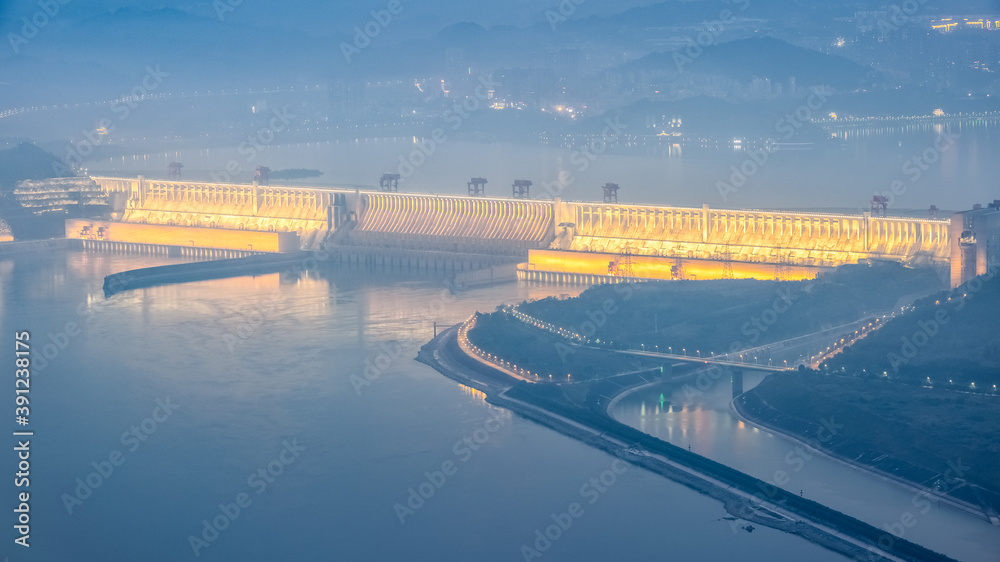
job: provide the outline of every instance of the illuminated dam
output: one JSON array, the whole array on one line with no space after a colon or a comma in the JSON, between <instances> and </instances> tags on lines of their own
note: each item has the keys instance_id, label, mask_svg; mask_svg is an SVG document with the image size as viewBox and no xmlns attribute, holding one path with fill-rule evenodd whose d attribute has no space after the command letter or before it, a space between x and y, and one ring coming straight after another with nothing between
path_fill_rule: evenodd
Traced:
<instances>
[{"instance_id":1,"label":"illuminated dam","mask_svg":"<svg viewBox=\"0 0 1000 562\"><path fill-rule=\"evenodd\" d=\"M915 267L931 267L951 276L953 286L1000 263L1000 206L997 202L943 219L874 216L870 213L850 214L699 208L385 192L352 189L241 185L138 178L92 177L109 196L112 210L111 221L67 221L67 237L112 241L154 243L221 250L287 251L325 247L349 260L432 267L444 255L466 256L465 269L517 263L517 278L556 282L595 283L637 279L701 279L718 278L807 279L826 269L863 260L889 260Z\"/></svg>"}]
</instances>

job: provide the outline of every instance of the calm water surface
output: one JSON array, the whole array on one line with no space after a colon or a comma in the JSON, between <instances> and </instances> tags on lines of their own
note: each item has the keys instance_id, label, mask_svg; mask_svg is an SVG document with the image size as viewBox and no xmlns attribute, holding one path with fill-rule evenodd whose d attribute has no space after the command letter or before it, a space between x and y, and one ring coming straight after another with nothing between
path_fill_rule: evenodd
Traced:
<instances>
[{"instance_id":1,"label":"calm water surface","mask_svg":"<svg viewBox=\"0 0 1000 562\"><path fill-rule=\"evenodd\" d=\"M176 561L196 558L188 537L202 535L205 521L221 516L219 504L231 504L244 492L250 503L199 551L198 560L523 560L521 549L574 501L583 504L584 512L544 553L544 560L844 560L803 539L764 528L733 531L720 504L659 476L630 467L590 505L580 488L612 467L613 457L485 403L483 396L414 361L415 350L432 336L433 321L449 324L499 304L568 290L535 288L513 283L450 295L439 280L406 281L390 274L329 271L283 281L275 275L150 288L103 298L103 275L132 268L170 263L170 259L57 251L0 259L0 323L8 340L0 359L13 366L13 333L29 329L37 357L51 338L65 345L32 378L31 551L8 544L2 551L14 561ZM457 469L401 524L394 508L450 460ZM66 499L117 450L124 460L68 514ZM146 421L167 398L178 408L155 425ZM364 376L367 362L381 369L357 392L351 378ZM136 445L121 438L135 426L147 438ZM454 447L464 438L484 440L475 451ZM83 326L78 336L60 337L69 321ZM5 485L8 510L14 507L15 489L11 478ZM263 467L271 481L247 479ZM15 459L11 453L2 461L12 473ZM395 359L379 355L399 345ZM294 441L299 456L282 451Z\"/></svg>"},{"instance_id":2,"label":"calm water surface","mask_svg":"<svg viewBox=\"0 0 1000 562\"><path fill-rule=\"evenodd\" d=\"M601 186L610 181L620 184L619 201L630 203L693 206L707 203L716 208L845 208L857 212L869 210L872 194L891 192L890 211L917 210L924 214L932 203L942 210L962 210L1000 198L995 181L1000 174L1000 120L994 118L933 124L898 124L851 128L830 132L835 141L805 150L778 150L756 164L751 154L736 145L717 148L671 145L591 150L586 154L557 147L475 143L452 139L435 146L431 155L417 154L417 137L283 144L282 138L251 155L235 146L209 148L195 143L159 149L111 145L84 164L92 172L165 178L169 161L183 162L185 180L251 182L258 164L274 169L303 168L319 170L323 176L299 181L303 185L376 186L382 172L402 172L402 191L464 194L470 177L488 178L487 194L509 197L514 179L532 179L532 196L550 198L555 194L570 200L593 201L602 198ZM401 160L420 163L411 169L400 169ZM734 169L748 172L744 180L734 176Z\"/></svg>"},{"instance_id":3,"label":"calm water surface","mask_svg":"<svg viewBox=\"0 0 1000 562\"><path fill-rule=\"evenodd\" d=\"M960 560L990 562L1000 561L1000 528L952 507L936 502L932 505L912 491L876 478L832 459L819 455L798 443L742 422L730 413L731 385L727 379L700 393L684 392L684 383L640 390L623 398L612 413L616 419L649 434L682 447L691 446L692 450L777 486L817 501L883 529L900 529L902 521L911 521L904 513L912 514L912 525L904 530L905 538ZM744 388L749 390L762 380L763 375L746 373Z\"/></svg>"}]
</instances>

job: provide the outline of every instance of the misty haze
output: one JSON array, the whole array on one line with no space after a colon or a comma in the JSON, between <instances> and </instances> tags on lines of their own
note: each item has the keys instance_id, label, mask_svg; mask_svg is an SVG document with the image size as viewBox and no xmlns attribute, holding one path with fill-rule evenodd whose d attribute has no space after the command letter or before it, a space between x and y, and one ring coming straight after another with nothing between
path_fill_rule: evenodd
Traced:
<instances>
[{"instance_id":1,"label":"misty haze","mask_svg":"<svg viewBox=\"0 0 1000 562\"><path fill-rule=\"evenodd\" d=\"M1000 187L1000 1L734 0L479 2L376 0L365 3L205 1L37 0L0 3L0 366L6 375L5 561L356 560L1000 561Z\"/></svg>"}]
</instances>

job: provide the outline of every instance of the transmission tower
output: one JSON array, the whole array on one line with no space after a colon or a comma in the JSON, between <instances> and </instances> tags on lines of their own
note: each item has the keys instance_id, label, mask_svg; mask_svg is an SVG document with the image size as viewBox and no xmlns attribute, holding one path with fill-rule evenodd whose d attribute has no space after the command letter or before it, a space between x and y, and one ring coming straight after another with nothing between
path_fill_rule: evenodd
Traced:
<instances>
[{"instance_id":1,"label":"transmission tower","mask_svg":"<svg viewBox=\"0 0 1000 562\"><path fill-rule=\"evenodd\" d=\"M620 274L626 277L634 277L634 274L632 266L632 251L630 244L626 244L621 255L621 263L619 267Z\"/></svg>"},{"instance_id":2,"label":"transmission tower","mask_svg":"<svg viewBox=\"0 0 1000 562\"><path fill-rule=\"evenodd\" d=\"M622 251L615 260L609 262L608 267L608 275L624 277L635 277L632 265L632 251L630 245L626 244Z\"/></svg>"},{"instance_id":3,"label":"transmission tower","mask_svg":"<svg viewBox=\"0 0 1000 562\"><path fill-rule=\"evenodd\" d=\"M722 255L723 261L723 266L722 279L732 279L734 278L732 266L732 258L730 249L727 244Z\"/></svg>"},{"instance_id":4,"label":"transmission tower","mask_svg":"<svg viewBox=\"0 0 1000 562\"><path fill-rule=\"evenodd\" d=\"M780 254L778 256L778 261L775 265L775 281L785 281L786 279L787 271L786 266L788 262L786 257Z\"/></svg>"}]
</instances>

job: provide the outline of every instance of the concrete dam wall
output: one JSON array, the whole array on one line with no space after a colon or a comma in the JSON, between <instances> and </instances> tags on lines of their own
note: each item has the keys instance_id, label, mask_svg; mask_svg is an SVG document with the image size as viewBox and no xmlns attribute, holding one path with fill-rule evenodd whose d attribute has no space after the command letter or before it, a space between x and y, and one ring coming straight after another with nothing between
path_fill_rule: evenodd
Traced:
<instances>
[{"instance_id":1,"label":"concrete dam wall","mask_svg":"<svg viewBox=\"0 0 1000 562\"><path fill-rule=\"evenodd\" d=\"M997 260L995 247L985 248L1000 234L1000 228L985 219L969 227L967 211L945 219L874 216L868 212L856 214L722 209L587 202L385 192L354 189L222 184L145 179L94 177L94 181L106 192L114 210L112 219L126 223L261 232L293 232L299 237L301 249L317 249L325 242L353 250L343 253L352 262L381 262L379 253L392 252L392 263L413 263L398 252L438 252L491 256L490 265L512 262L524 263L518 274L523 278L551 278L528 272L583 274L588 278L638 275L643 256L651 259L647 273L655 278L801 278L828 268L870 259L896 261L910 266L936 268L943 273L954 266L955 255L969 255L957 278L980 269L981 264ZM966 247L977 244L987 250L959 252L954 248L956 235ZM996 210L981 210L992 217Z\"/></svg>"},{"instance_id":2,"label":"concrete dam wall","mask_svg":"<svg viewBox=\"0 0 1000 562\"><path fill-rule=\"evenodd\" d=\"M350 234L351 244L385 246L402 248L526 256L529 249L545 248L552 242L554 211L551 202L489 198L389 193L361 193L357 225Z\"/></svg>"},{"instance_id":3,"label":"concrete dam wall","mask_svg":"<svg viewBox=\"0 0 1000 562\"><path fill-rule=\"evenodd\" d=\"M949 220L874 217L867 213L859 215L728 210L648 206L612 204L566 203L559 221L574 227L562 227L573 232L560 233L565 249L586 252L623 253L627 244L633 254L696 259L726 260L753 263L782 263L806 266L831 267L864 259L884 259L925 266L945 266L949 260Z\"/></svg>"}]
</instances>

